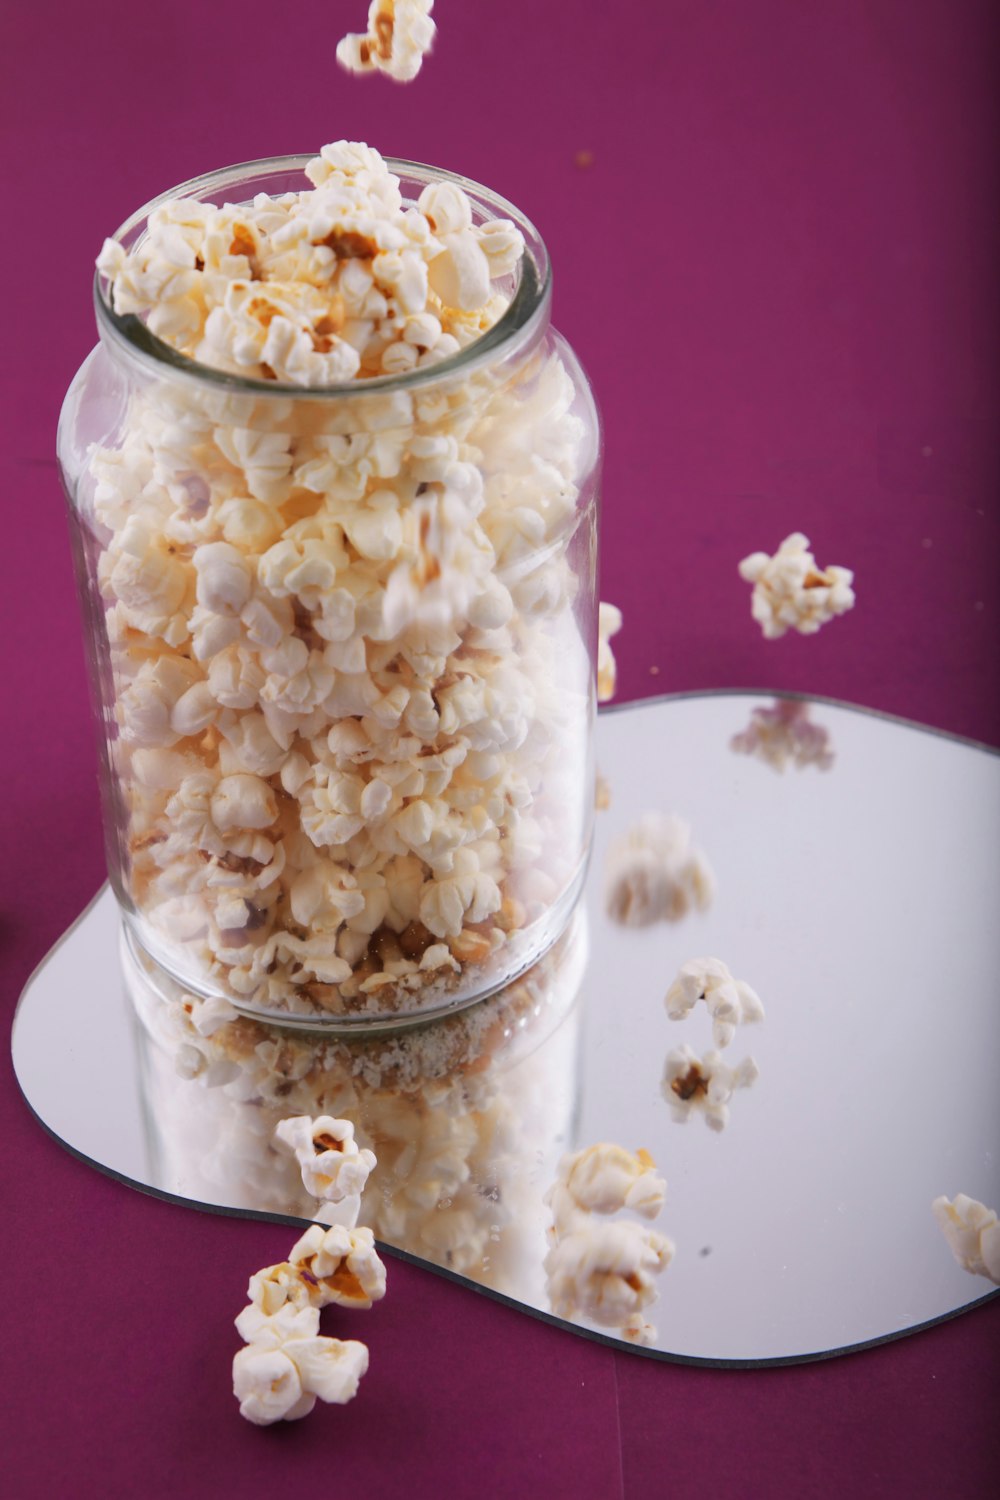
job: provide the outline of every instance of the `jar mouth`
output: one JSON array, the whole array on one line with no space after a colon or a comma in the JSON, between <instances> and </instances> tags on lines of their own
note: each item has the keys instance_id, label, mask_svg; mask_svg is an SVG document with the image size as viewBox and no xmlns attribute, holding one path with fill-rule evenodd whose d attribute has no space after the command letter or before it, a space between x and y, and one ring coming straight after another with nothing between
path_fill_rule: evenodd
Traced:
<instances>
[{"instance_id":1,"label":"jar mouth","mask_svg":"<svg viewBox=\"0 0 1000 1500\"><path fill-rule=\"evenodd\" d=\"M504 217L514 222L526 240L509 306L491 328L458 352L434 364L397 374L369 377L332 385L311 386L245 377L201 363L179 352L149 329L137 314L120 314L114 309L110 281L99 272L95 273L94 300L99 331L111 344L155 374L171 373L226 392L283 399L342 400L378 394L423 390L469 374L484 365L509 358L531 346L545 325L551 300L551 267L546 247L534 225L508 200L462 175L399 158L385 157L385 165L400 181L405 203L409 183L419 188L438 181L453 183L470 197L478 223ZM314 155L290 155L250 161L193 178L161 194L135 211L111 237L130 250L142 239L149 216L160 206L178 198L196 198L204 201L233 202L226 190L240 188L244 193L301 191L305 168Z\"/></svg>"}]
</instances>

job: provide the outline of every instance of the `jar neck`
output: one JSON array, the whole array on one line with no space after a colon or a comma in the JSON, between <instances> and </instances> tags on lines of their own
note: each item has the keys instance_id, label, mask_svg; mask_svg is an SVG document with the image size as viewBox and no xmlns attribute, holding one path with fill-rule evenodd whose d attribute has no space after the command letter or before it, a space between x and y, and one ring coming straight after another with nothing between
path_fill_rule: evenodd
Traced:
<instances>
[{"instance_id":1,"label":"jar neck","mask_svg":"<svg viewBox=\"0 0 1000 1500\"><path fill-rule=\"evenodd\" d=\"M400 374L371 377L336 386L307 387L260 379L251 379L192 360L152 333L142 318L114 310L109 282L98 273L94 283L95 309L101 342L116 365L135 383L167 382L194 400L197 392L242 403L262 413L272 404L275 419L281 403L335 404L339 412L354 411L363 427L372 410L408 404L413 398L441 396L453 399L474 376L484 376L492 386L513 378L543 341L550 327L551 269L545 246L533 225L512 204L478 184L443 170L387 157L386 166L399 180L405 205L413 205L426 185L443 181L457 184L472 201L475 223L510 218L524 235L525 247L503 315L482 336L437 364ZM272 195L303 190L307 156L268 159L221 170L184 183L142 206L113 236L129 251L143 240L151 213L165 203L187 198L216 203L250 202L259 192Z\"/></svg>"}]
</instances>

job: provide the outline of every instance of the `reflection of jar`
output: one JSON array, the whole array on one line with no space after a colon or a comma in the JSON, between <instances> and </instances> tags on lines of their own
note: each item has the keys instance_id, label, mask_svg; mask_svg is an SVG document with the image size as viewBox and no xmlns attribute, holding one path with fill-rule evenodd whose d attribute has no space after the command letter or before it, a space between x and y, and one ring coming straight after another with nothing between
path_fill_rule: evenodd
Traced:
<instances>
[{"instance_id":1,"label":"reflection of jar","mask_svg":"<svg viewBox=\"0 0 1000 1500\"><path fill-rule=\"evenodd\" d=\"M572 1130L577 1067L578 995L586 958L586 921L582 910L542 960L501 992L452 1016L396 1032L357 1036L284 1028L239 1015L226 1002L198 1000L146 960L140 966L124 951L125 983L137 1015L145 1112L150 1134L153 1185L197 1201L310 1219L318 1205L302 1185L298 1163L274 1138L275 1125L286 1116L327 1114L352 1120L359 1145L373 1148L379 1160L362 1197L360 1220L385 1243L513 1293L540 1295L547 1215L542 1201Z\"/></svg>"},{"instance_id":2,"label":"reflection of jar","mask_svg":"<svg viewBox=\"0 0 1000 1500\"><path fill-rule=\"evenodd\" d=\"M115 313L102 277L96 296L100 343L75 378L62 413L58 450L68 493L104 741L104 793L110 873L131 942L198 994L224 996L254 1014L344 1023L441 1012L491 992L537 959L563 928L580 888L590 835L598 440L595 406L572 351L549 327L550 277L545 249L531 225L487 190L455 178L471 197L476 222L511 216L527 242L518 271L493 283L509 305L490 331L439 364L347 385L306 389L206 368L171 350L135 316ZM232 169L188 183L167 196L236 203L302 188L303 157ZM391 162L407 201L445 173ZM141 239L154 203L136 213L117 236L127 248Z\"/></svg>"}]
</instances>

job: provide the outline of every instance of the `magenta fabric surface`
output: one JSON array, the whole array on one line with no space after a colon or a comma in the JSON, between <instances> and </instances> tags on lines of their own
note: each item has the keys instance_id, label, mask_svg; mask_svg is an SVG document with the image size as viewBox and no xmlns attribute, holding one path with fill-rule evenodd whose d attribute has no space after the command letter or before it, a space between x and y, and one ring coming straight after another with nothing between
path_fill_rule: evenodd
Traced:
<instances>
[{"instance_id":1,"label":"magenta fabric surface","mask_svg":"<svg viewBox=\"0 0 1000 1500\"><path fill-rule=\"evenodd\" d=\"M993 7L984 0L618 0L618 4L438 0L439 45L413 86L347 78L332 62L337 37L362 25L367 0L309 0L276 9L253 0L78 6L39 0L9 9L4 48L8 356L3 365L5 732L0 743L7 797L0 911L5 1015L34 966L103 879L95 762L67 537L52 449L60 398L92 342L91 265L103 237L149 196L203 170L351 136L392 153L459 170L513 198L541 228L555 263L555 322L579 351L595 386L607 428L602 593L626 609L619 654L623 697L718 686L798 689L841 698L998 743L998 324ZM369 1341L372 1366L356 1402L282 1429L255 1430L238 1417L228 1373L247 1276L285 1254L288 1229L199 1213L141 1196L74 1161L29 1116L7 1065L2 1107L6 1183L3 1492L13 1498L280 1495L638 1497L984 1496L996 1494L999 1302L898 1343L810 1367L743 1372L673 1367L583 1340L405 1263L391 1263L389 1297L369 1315L345 1315L329 1330ZM856 569L858 606L815 638L762 640L735 562L797 528L811 535L819 558Z\"/></svg>"}]
</instances>

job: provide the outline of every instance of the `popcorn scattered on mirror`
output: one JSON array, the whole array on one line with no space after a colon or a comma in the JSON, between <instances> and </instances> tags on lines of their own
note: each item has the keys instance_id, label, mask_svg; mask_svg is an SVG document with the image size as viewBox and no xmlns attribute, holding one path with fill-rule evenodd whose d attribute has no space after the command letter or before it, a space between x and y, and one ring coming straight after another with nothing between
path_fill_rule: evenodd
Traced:
<instances>
[{"instance_id":1,"label":"popcorn scattered on mirror","mask_svg":"<svg viewBox=\"0 0 1000 1500\"><path fill-rule=\"evenodd\" d=\"M1000 1286L1000 1221L996 1212L977 1200L964 1194L958 1194L953 1201L942 1195L932 1202L932 1211L958 1264L970 1273L984 1276Z\"/></svg>"},{"instance_id":2,"label":"popcorn scattered on mirror","mask_svg":"<svg viewBox=\"0 0 1000 1500\"><path fill-rule=\"evenodd\" d=\"M828 621L852 608L856 599L852 588L853 572L837 565L820 570L809 548L809 538L801 533L793 533L784 539L774 557L759 551L743 559L739 565L740 577L754 585L751 600L751 612L767 639L781 638L791 627L803 635L815 633Z\"/></svg>"},{"instance_id":3,"label":"popcorn scattered on mirror","mask_svg":"<svg viewBox=\"0 0 1000 1500\"><path fill-rule=\"evenodd\" d=\"M748 727L730 739L730 748L735 752L754 756L781 774L790 763L798 770L812 765L823 771L830 769L836 757L831 748L829 730L811 720L809 704L802 700L778 697L771 705L753 708Z\"/></svg>"},{"instance_id":4,"label":"popcorn scattered on mirror","mask_svg":"<svg viewBox=\"0 0 1000 1500\"><path fill-rule=\"evenodd\" d=\"M710 905L715 889L713 873L703 853L691 843L691 826L679 817L649 811L608 849L605 875L605 910L612 920L626 927L643 927L658 921L677 922L693 908L703 911Z\"/></svg>"},{"instance_id":5,"label":"popcorn scattered on mirror","mask_svg":"<svg viewBox=\"0 0 1000 1500\"><path fill-rule=\"evenodd\" d=\"M417 76L436 36L436 25L430 17L434 0L370 0L367 33L359 34L350 33L341 40L336 49L337 62L348 71L362 74L378 71L400 82L410 81Z\"/></svg>"},{"instance_id":6,"label":"popcorn scattered on mirror","mask_svg":"<svg viewBox=\"0 0 1000 1500\"><path fill-rule=\"evenodd\" d=\"M736 980L724 962L715 957L692 959L683 964L665 996L665 1004L670 1020L684 1019L700 1001L704 1000L712 1022L713 1039L717 1047L724 1048L733 1038L737 1026L762 1022L765 1014L763 1004L749 984Z\"/></svg>"},{"instance_id":7,"label":"popcorn scattered on mirror","mask_svg":"<svg viewBox=\"0 0 1000 1500\"><path fill-rule=\"evenodd\" d=\"M376 1162L375 1154L370 1149L357 1147L352 1121L324 1115L314 1119L306 1115L282 1119L275 1128L275 1137L293 1153L299 1164L303 1185L312 1196L331 1206L342 1206L343 1222L356 1223L361 1194Z\"/></svg>"},{"instance_id":8,"label":"popcorn scattered on mirror","mask_svg":"<svg viewBox=\"0 0 1000 1500\"><path fill-rule=\"evenodd\" d=\"M718 1051L708 1051L702 1057L686 1044L667 1054L661 1086L661 1091L676 1122L686 1124L693 1114L701 1114L710 1129L719 1132L726 1128L730 1118L729 1103L735 1090L751 1087L760 1074L753 1056L745 1057L735 1068L727 1066Z\"/></svg>"}]
</instances>

